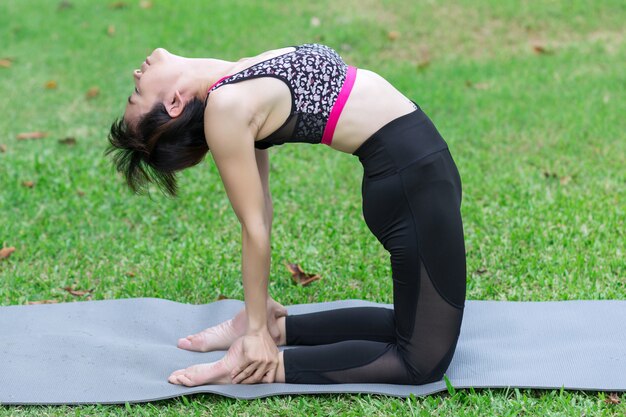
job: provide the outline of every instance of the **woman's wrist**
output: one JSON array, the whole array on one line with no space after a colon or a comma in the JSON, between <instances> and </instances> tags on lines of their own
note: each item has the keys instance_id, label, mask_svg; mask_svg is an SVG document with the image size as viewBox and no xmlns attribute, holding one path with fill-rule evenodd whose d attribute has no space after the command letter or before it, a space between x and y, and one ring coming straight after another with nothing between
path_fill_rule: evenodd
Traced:
<instances>
[{"instance_id":1,"label":"woman's wrist","mask_svg":"<svg viewBox=\"0 0 626 417\"><path fill-rule=\"evenodd\" d=\"M248 335L255 335L260 334L265 332L269 333L269 329L268 328L267 323L266 323L262 325L257 323L256 325L249 324L246 333Z\"/></svg>"},{"instance_id":2,"label":"woman's wrist","mask_svg":"<svg viewBox=\"0 0 626 417\"><path fill-rule=\"evenodd\" d=\"M247 311L248 327L249 330L261 330L268 327L267 321L269 316L267 313L267 308L261 309L257 309L257 311L249 310Z\"/></svg>"}]
</instances>

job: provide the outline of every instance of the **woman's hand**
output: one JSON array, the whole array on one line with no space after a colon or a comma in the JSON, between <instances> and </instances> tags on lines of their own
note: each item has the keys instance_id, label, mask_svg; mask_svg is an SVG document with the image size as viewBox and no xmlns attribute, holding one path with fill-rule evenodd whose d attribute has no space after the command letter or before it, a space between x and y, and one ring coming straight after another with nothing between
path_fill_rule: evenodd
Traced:
<instances>
[{"instance_id":1,"label":"woman's hand","mask_svg":"<svg viewBox=\"0 0 626 417\"><path fill-rule=\"evenodd\" d=\"M242 349L243 357L241 362L232 371L230 375L233 383L238 383L251 384L259 382L265 382L269 383L274 382L278 366L278 359L279 351L267 328L261 330L248 333L242 337Z\"/></svg>"}]
</instances>

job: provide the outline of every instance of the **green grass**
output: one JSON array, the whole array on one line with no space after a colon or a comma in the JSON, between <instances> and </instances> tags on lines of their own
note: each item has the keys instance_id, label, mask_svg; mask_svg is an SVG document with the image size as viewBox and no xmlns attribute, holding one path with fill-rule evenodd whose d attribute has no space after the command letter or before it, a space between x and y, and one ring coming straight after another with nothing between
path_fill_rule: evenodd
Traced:
<instances>
[{"instance_id":1,"label":"green grass","mask_svg":"<svg viewBox=\"0 0 626 417\"><path fill-rule=\"evenodd\" d=\"M125 99L132 89L131 71L157 45L190 57L211 56L234 60L270 49L306 42L322 42L336 48L350 64L377 71L422 106L447 140L461 173L464 189L463 208L468 260L468 300L506 300L626 299L626 168L626 96L625 2L562 0L535 2L481 0L408 2L364 0L301 2L235 0L177 2L153 0L153 8L141 9L137 0L127 0L125 9L110 8L109 1L70 0L73 7L58 10L58 1L4 0L0 4L0 58L13 58L10 68L0 67L0 142L7 150L0 154L0 245L17 247L13 256L0 263L0 306L47 299L69 302L81 299L61 289L69 285L94 290L93 299L157 297L188 303L209 303L221 295L243 299L240 271L240 229L211 158L180 175L181 195L174 201L155 193L153 199L132 196L103 154L109 125L123 111ZM275 211L270 292L284 304L355 298L390 303L393 297L387 254L362 221L360 187L362 168L357 158L324 147L295 144L270 149L270 179ZM1 407L0 415L247 415L560 415L625 415L626 406L605 403L606 393L518 389L462 390L406 400L370 395L323 395L275 397L251 401L238 401L208 394L128 406ZM305 270L321 274L323 279L303 288L293 285L283 262L299 262ZM31 131L48 131L46 139L17 141L16 134ZM85 92L93 86L100 88L99 96L87 100ZM61 145L56 140L75 136L76 146ZM56 90L43 87L49 79L58 82ZM389 30L401 33L394 42L388 38ZM548 53L535 53L534 44L541 45ZM311 26L311 17L320 18L321 26ZM34 181L34 188L23 187L22 181Z\"/></svg>"}]
</instances>

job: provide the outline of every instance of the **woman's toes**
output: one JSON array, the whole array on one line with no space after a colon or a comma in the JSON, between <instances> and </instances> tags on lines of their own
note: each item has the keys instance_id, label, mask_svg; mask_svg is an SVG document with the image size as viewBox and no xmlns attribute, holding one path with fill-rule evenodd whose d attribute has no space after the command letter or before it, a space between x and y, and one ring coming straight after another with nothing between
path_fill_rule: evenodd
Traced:
<instances>
[{"instance_id":1,"label":"woman's toes","mask_svg":"<svg viewBox=\"0 0 626 417\"><path fill-rule=\"evenodd\" d=\"M187 368L178 370L173 372L167 380L172 383L191 387L194 386L208 384L219 384L232 383L232 380L227 376L228 372L223 365L221 361L202 364L194 365Z\"/></svg>"},{"instance_id":2,"label":"woman's toes","mask_svg":"<svg viewBox=\"0 0 626 417\"><path fill-rule=\"evenodd\" d=\"M177 376L177 380L183 385L190 387L195 385L197 385L193 383L190 378L189 378L184 374L182 374Z\"/></svg>"},{"instance_id":3,"label":"woman's toes","mask_svg":"<svg viewBox=\"0 0 626 417\"><path fill-rule=\"evenodd\" d=\"M179 375L186 370L183 369L172 372L172 373L168 378L168 382L172 383L173 384L180 384L180 382L178 380L178 375Z\"/></svg>"},{"instance_id":4,"label":"woman's toes","mask_svg":"<svg viewBox=\"0 0 626 417\"><path fill-rule=\"evenodd\" d=\"M189 375L188 371L191 368L187 368L183 369L180 369L174 372L169 376L168 381L174 384L189 386L197 385L192 380Z\"/></svg>"},{"instance_id":5,"label":"woman's toes","mask_svg":"<svg viewBox=\"0 0 626 417\"><path fill-rule=\"evenodd\" d=\"M190 335L185 338L180 338L178 341L178 348L189 350L201 352L205 352L210 349L210 345L206 341L204 336L202 332L194 335Z\"/></svg>"},{"instance_id":6,"label":"woman's toes","mask_svg":"<svg viewBox=\"0 0 626 417\"><path fill-rule=\"evenodd\" d=\"M188 338L180 338L178 341L178 347L183 349L187 349L187 350L192 348L192 343L190 339Z\"/></svg>"}]
</instances>

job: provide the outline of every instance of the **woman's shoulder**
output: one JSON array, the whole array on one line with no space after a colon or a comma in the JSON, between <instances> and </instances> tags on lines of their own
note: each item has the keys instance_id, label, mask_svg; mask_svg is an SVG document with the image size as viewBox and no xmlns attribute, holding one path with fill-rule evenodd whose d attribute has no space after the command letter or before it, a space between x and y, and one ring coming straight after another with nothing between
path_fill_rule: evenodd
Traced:
<instances>
[{"instance_id":1,"label":"woman's shoulder","mask_svg":"<svg viewBox=\"0 0 626 417\"><path fill-rule=\"evenodd\" d=\"M241 95L237 89L221 89L212 94L205 107L204 114L204 131L207 141L212 137L217 137L238 136L245 132L251 131L254 125L255 111L252 105L243 100Z\"/></svg>"},{"instance_id":2,"label":"woman's shoulder","mask_svg":"<svg viewBox=\"0 0 626 417\"><path fill-rule=\"evenodd\" d=\"M221 88L213 91L206 102L205 109L205 119L208 117L230 120L230 116L240 114L245 112L247 108L251 107L249 104L249 100L246 100L247 96L240 88Z\"/></svg>"}]
</instances>

